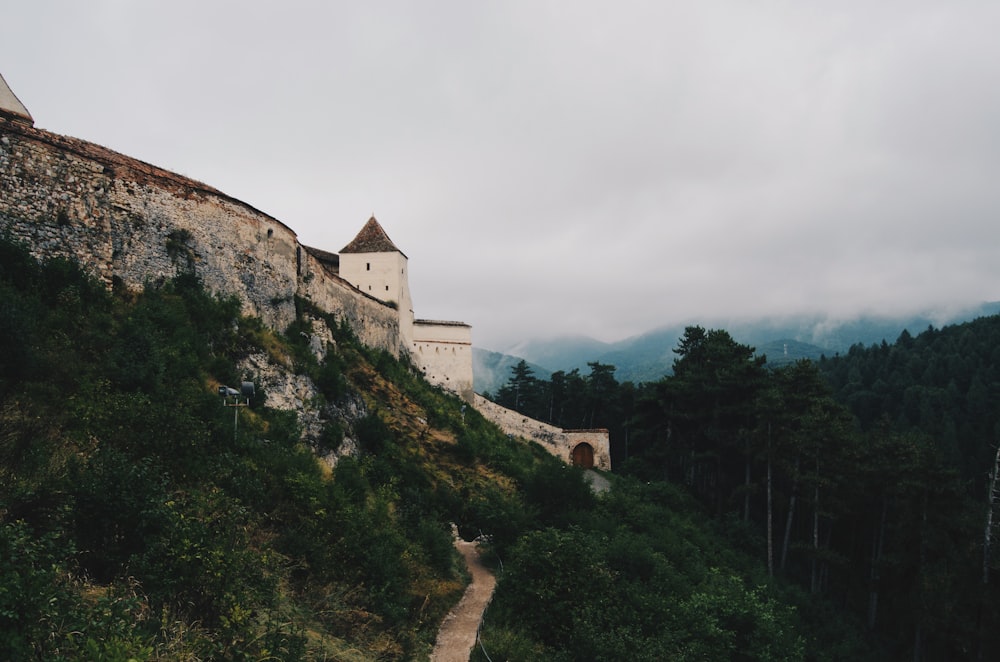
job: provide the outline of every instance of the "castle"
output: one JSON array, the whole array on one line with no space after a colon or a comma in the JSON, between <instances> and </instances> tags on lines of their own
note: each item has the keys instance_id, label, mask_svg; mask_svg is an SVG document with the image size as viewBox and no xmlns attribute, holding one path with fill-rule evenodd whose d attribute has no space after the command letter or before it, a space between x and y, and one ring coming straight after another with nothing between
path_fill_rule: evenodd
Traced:
<instances>
[{"instance_id":1,"label":"castle","mask_svg":"<svg viewBox=\"0 0 1000 662\"><path fill-rule=\"evenodd\" d=\"M395 246L374 216L338 254L302 245L293 230L280 221L205 184L124 155L95 144L36 128L32 117L0 75L0 231L24 242L38 258L64 257L76 261L105 282L137 290L185 272L195 273L209 291L238 295L245 314L257 316L270 327L284 330L295 318L295 298L301 298L347 322L362 343L400 357L407 356L429 382L457 394L509 433L532 439L568 463L611 469L607 431L563 431L494 405L474 393L471 326L461 322L416 319L408 283L407 256Z\"/></svg>"},{"instance_id":2,"label":"castle","mask_svg":"<svg viewBox=\"0 0 1000 662\"><path fill-rule=\"evenodd\" d=\"M468 402L473 403L473 383L471 327L463 322L435 321L415 318L409 290L406 255L395 246L373 215L367 222L355 238L336 255L306 248L329 269L365 294L375 298L398 311L401 345L429 382L456 393Z\"/></svg>"}]
</instances>

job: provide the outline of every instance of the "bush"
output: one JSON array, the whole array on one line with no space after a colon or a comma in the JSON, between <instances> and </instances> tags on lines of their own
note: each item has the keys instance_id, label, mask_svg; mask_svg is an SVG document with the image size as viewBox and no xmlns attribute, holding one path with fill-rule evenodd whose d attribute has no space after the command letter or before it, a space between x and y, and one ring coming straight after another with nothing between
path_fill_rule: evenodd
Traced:
<instances>
[{"instance_id":1,"label":"bush","mask_svg":"<svg viewBox=\"0 0 1000 662\"><path fill-rule=\"evenodd\" d=\"M551 457L548 461L541 462L525 482L524 489L526 504L537 512L540 523L545 526L564 526L578 520L579 516L592 510L597 502L590 486L584 477L583 471L577 467L569 466Z\"/></svg>"},{"instance_id":2,"label":"bush","mask_svg":"<svg viewBox=\"0 0 1000 662\"><path fill-rule=\"evenodd\" d=\"M67 635L60 625L78 608L78 600L70 588L64 560L71 555L71 548L55 534L38 534L22 522L0 523L0 659L10 660L27 659L42 659L52 650L54 633L60 641Z\"/></svg>"},{"instance_id":3,"label":"bush","mask_svg":"<svg viewBox=\"0 0 1000 662\"><path fill-rule=\"evenodd\" d=\"M276 588L267 557L253 550L246 537L249 522L245 510L218 491L180 494L164 504L165 516L163 530L146 544L146 549L132 559L130 568L153 603L199 620L207 627L233 631L245 629L255 609L271 606Z\"/></svg>"}]
</instances>

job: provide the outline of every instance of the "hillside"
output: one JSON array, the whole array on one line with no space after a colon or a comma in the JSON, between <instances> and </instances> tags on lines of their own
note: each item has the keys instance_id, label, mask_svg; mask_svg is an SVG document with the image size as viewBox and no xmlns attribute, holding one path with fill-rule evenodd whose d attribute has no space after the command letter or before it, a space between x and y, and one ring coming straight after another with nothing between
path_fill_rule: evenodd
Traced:
<instances>
[{"instance_id":1,"label":"hillside","mask_svg":"<svg viewBox=\"0 0 1000 662\"><path fill-rule=\"evenodd\" d=\"M463 416L457 399L430 388L387 354L368 351L330 317L300 306L298 319L283 336L240 314L238 300L212 298L191 277L181 277L138 295L113 294L65 261L40 267L20 249L3 243L0 264L0 588L0 656L4 659L262 659L397 659L425 657L442 616L462 592L463 582L451 545L450 522L474 532L492 526L477 510L513 497L513 476L530 473L550 461L526 446L515 444L470 411ZM287 399L288 385L321 413L310 438L297 410L272 409L267 404ZM249 407L223 408L217 386L254 380L257 387Z\"/></svg>"},{"instance_id":2,"label":"hillside","mask_svg":"<svg viewBox=\"0 0 1000 662\"><path fill-rule=\"evenodd\" d=\"M846 622L818 627L823 618L789 587L767 579L759 561L737 548L747 540L731 529L724 536L678 488L620 479L602 498L592 494L580 471L502 433L384 352L367 350L336 319L298 301L296 320L280 335L239 312L239 301L211 296L189 275L136 294L109 291L66 261L39 265L17 246L0 242L0 550L0 657L7 659L426 659L442 616L460 596L464 582L450 536L451 521L468 537L485 533L503 566L487 642L494 654L511 659L579 659L583 645L615 657L631 650L637 659L719 659L740 650L762 660L771 646L782 646L781 659L796 659L829 646L830 632L852 651L862 640ZM223 407L218 386L253 380L257 391L246 408ZM271 408L299 398L294 409Z\"/></svg>"},{"instance_id":3,"label":"hillside","mask_svg":"<svg viewBox=\"0 0 1000 662\"><path fill-rule=\"evenodd\" d=\"M833 641L815 618L796 615L805 600L779 578L765 576L754 553L735 549L746 541L708 521L682 488L620 477L602 497L594 496L582 472L489 424L464 401L425 381L466 375L438 373L421 344L449 341L459 357L468 349L466 324L409 320L410 307L362 293L327 251L303 246L291 227L213 188L83 140L61 136L5 116L0 117L0 599L0 659L90 660L315 659L361 660L426 659L442 617L462 592L465 578L452 543L452 523L467 540L479 535L500 568L494 615L509 616L489 645L500 659L574 659L595 655L649 659L721 659L743 650L760 657L777 644L787 659L801 659ZM539 562L567 568L580 548L592 550L584 583L609 590L577 591L578 575L535 572ZM406 294L404 255L392 253L391 281L366 286ZM555 615L593 631L589 638L546 626ZM635 630L634 604L655 604L655 622ZM835 618L834 640L862 641L849 623ZM243 383L254 385L248 401L220 395ZM537 598L552 591L569 597L555 603ZM642 505L637 522L622 516ZM713 552L691 555L692 544ZM368 257L354 265L368 273ZM439 323L448 333L427 333Z\"/></svg>"}]
</instances>

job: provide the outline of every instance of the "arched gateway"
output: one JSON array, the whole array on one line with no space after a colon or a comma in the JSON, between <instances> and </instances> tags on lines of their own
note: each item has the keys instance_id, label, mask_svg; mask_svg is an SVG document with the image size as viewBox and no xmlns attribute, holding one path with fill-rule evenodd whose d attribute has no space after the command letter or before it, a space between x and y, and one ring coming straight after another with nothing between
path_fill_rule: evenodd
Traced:
<instances>
[{"instance_id":1,"label":"arched gateway","mask_svg":"<svg viewBox=\"0 0 1000 662\"><path fill-rule=\"evenodd\" d=\"M572 465L591 470L594 466L594 449L590 444L583 442L574 447L572 451Z\"/></svg>"}]
</instances>

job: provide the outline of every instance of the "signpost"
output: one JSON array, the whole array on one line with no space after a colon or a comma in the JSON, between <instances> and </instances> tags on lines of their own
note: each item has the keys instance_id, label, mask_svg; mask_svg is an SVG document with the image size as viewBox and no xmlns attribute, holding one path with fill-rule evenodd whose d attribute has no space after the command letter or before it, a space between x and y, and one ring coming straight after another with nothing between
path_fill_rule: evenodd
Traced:
<instances>
[{"instance_id":1,"label":"signpost","mask_svg":"<svg viewBox=\"0 0 1000 662\"><path fill-rule=\"evenodd\" d=\"M243 381L241 385L241 389L237 390L227 386L221 385L218 390L219 394L223 399L223 406L234 408L234 442L237 438L238 426L238 416L239 408L249 406L250 399L254 394L255 388L253 382ZM245 399L244 403L239 401L241 397ZM229 401L232 397L232 402Z\"/></svg>"}]
</instances>

